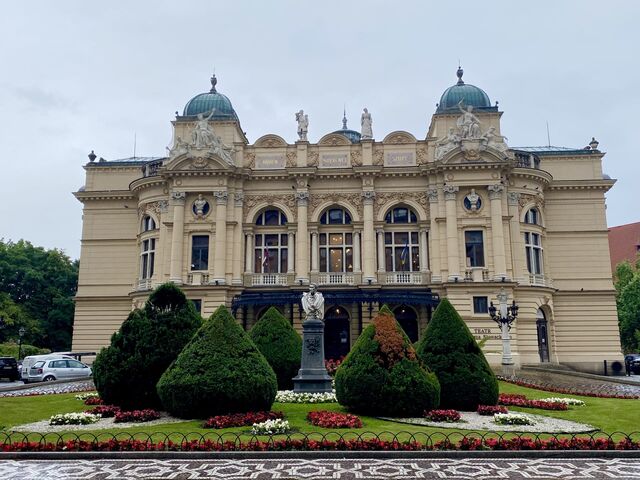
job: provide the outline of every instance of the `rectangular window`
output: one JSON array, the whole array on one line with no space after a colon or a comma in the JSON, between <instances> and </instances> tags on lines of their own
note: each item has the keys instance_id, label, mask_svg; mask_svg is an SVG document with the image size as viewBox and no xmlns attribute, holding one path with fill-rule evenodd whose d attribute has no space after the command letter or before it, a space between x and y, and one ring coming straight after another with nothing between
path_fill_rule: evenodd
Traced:
<instances>
[{"instance_id":1,"label":"rectangular window","mask_svg":"<svg viewBox=\"0 0 640 480\"><path fill-rule=\"evenodd\" d=\"M208 270L209 248L209 235L194 235L192 238L191 270Z\"/></svg>"},{"instance_id":2,"label":"rectangular window","mask_svg":"<svg viewBox=\"0 0 640 480\"><path fill-rule=\"evenodd\" d=\"M468 267L485 267L484 255L483 236L483 231L465 231L465 248Z\"/></svg>"},{"instance_id":3,"label":"rectangular window","mask_svg":"<svg viewBox=\"0 0 640 480\"><path fill-rule=\"evenodd\" d=\"M202 312L202 300L200 299L190 299L190 300L193 304L197 312L201 314Z\"/></svg>"},{"instance_id":4,"label":"rectangular window","mask_svg":"<svg viewBox=\"0 0 640 480\"><path fill-rule=\"evenodd\" d=\"M537 275L543 275L543 260L541 238L540 234L534 233L526 232L524 233L525 245L525 249L527 268L530 274Z\"/></svg>"},{"instance_id":5,"label":"rectangular window","mask_svg":"<svg viewBox=\"0 0 640 480\"><path fill-rule=\"evenodd\" d=\"M488 314L488 298L485 296L473 296L473 308L474 314Z\"/></svg>"},{"instance_id":6,"label":"rectangular window","mask_svg":"<svg viewBox=\"0 0 640 480\"><path fill-rule=\"evenodd\" d=\"M141 272L140 279L148 279L152 278L154 272L155 254L155 249L156 239L153 238L142 241L141 262Z\"/></svg>"}]
</instances>

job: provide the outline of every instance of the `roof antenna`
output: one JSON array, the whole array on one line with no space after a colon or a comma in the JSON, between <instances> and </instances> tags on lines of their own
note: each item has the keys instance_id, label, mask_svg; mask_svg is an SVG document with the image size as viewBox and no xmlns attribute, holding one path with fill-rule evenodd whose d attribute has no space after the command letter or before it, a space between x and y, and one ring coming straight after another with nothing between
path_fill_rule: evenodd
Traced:
<instances>
[{"instance_id":1,"label":"roof antenna","mask_svg":"<svg viewBox=\"0 0 640 480\"><path fill-rule=\"evenodd\" d=\"M343 109L343 117L342 121L343 125L343 130L347 130L347 126L346 109L346 104L344 104Z\"/></svg>"},{"instance_id":2,"label":"roof antenna","mask_svg":"<svg viewBox=\"0 0 640 480\"><path fill-rule=\"evenodd\" d=\"M546 125L548 141L548 147L551 147L550 137L549 128L549 123L547 120Z\"/></svg>"},{"instance_id":3,"label":"roof antenna","mask_svg":"<svg viewBox=\"0 0 640 480\"><path fill-rule=\"evenodd\" d=\"M133 157L135 160L136 156L136 150L137 138L137 134L138 133L134 132L134 136L133 153Z\"/></svg>"}]
</instances>

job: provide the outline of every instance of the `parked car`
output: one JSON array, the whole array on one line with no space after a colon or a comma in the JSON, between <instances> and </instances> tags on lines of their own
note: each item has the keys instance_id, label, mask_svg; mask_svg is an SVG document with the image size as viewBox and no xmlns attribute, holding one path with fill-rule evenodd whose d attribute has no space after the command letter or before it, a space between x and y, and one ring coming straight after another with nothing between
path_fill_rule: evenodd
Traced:
<instances>
[{"instance_id":1,"label":"parked car","mask_svg":"<svg viewBox=\"0 0 640 480\"><path fill-rule=\"evenodd\" d=\"M630 366L631 373L636 374L640 374L640 354L629 354L625 356L625 365L628 363Z\"/></svg>"},{"instance_id":2,"label":"parked car","mask_svg":"<svg viewBox=\"0 0 640 480\"><path fill-rule=\"evenodd\" d=\"M73 360L73 357L61 354L47 354L43 355L38 355L28 356L24 358L20 372L21 372L21 377L25 384L29 382L29 373L30 369L35 363L39 361L43 361L49 359L57 359L61 358Z\"/></svg>"},{"instance_id":3,"label":"parked car","mask_svg":"<svg viewBox=\"0 0 640 480\"><path fill-rule=\"evenodd\" d=\"M38 360L30 367L28 375L28 381L31 382L62 380L75 378L90 377L92 373L91 368L87 365L76 360L60 357L42 360Z\"/></svg>"},{"instance_id":4,"label":"parked car","mask_svg":"<svg viewBox=\"0 0 640 480\"><path fill-rule=\"evenodd\" d=\"M17 381L20 377L16 359L12 357L0 357L0 378L7 378L11 381Z\"/></svg>"}]
</instances>

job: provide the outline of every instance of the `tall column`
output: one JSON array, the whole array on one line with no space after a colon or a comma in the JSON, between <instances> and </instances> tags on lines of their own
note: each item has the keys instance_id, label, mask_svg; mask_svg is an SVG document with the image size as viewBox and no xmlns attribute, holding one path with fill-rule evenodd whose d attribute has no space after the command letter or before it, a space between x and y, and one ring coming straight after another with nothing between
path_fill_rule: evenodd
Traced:
<instances>
[{"instance_id":1,"label":"tall column","mask_svg":"<svg viewBox=\"0 0 640 480\"><path fill-rule=\"evenodd\" d=\"M375 270L375 250L374 215L373 209L375 196L375 192L371 190L362 191L363 203L363 228L362 237L363 243L362 247L363 253L363 282L372 281L374 284L377 280Z\"/></svg>"},{"instance_id":2,"label":"tall column","mask_svg":"<svg viewBox=\"0 0 640 480\"><path fill-rule=\"evenodd\" d=\"M460 277L459 243L458 238L457 212L456 195L460 187L453 185L444 185L443 190L445 198L446 222L447 247L448 259L448 281L457 281Z\"/></svg>"},{"instance_id":3,"label":"tall column","mask_svg":"<svg viewBox=\"0 0 640 480\"><path fill-rule=\"evenodd\" d=\"M309 267L308 224L308 205L309 195L308 191L298 191L296 194L297 208L297 220L296 249L296 283L304 284L309 282Z\"/></svg>"},{"instance_id":4,"label":"tall column","mask_svg":"<svg viewBox=\"0 0 640 480\"><path fill-rule=\"evenodd\" d=\"M170 282L177 284L182 284L183 253L184 239L184 216L185 200L186 196L185 192L172 191L170 203L173 208L173 223L170 268Z\"/></svg>"},{"instance_id":5,"label":"tall column","mask_svg":"<svg viewBox=\"0 0 640 480\"><path fill-rule=\"evenodd\" d=\"M254 265L253 263L254 247L253 232L246 232L245 268L245 274L249 274L253 273L253 269Z\"/></svg>"},{"instance_id":6,"label":"tall column","mask_svg":"<svg viewBox=\"0 0 640 480\"><path fill-rule=\"evenodd\" d=\"M226 229L226 222L228 193L225 191L215 191L214 195L216 199L216 228L215 241L214 264L214 276L213 281L218 284L224 284L226 275Z\"/></svg>"},{"instance_id":7,"label":"tall column","mask_svg":"<svg viewBox=\"0 0 640 480\"><path fill-rule=\"evenodd\" d=\"M429 240L430 244L429 253L429 257L430 268L433 276L438 277L434 279L432 276L432 281L435 280L441 281L441 264L440 241L440 236L439 225L436 218L439 216L438 207L438 192L437 188L429 188L427 192L429 203L430 226L429 233Z\"/></svg>"},{"instance_id":8,"label":"tall column","mask_svg":"<svg viewBox=\"0 0 640 480\"><path fill-rule=\"evenodd\" d=\"M508 205L508 213L510 217L509 227L511 240L512 265L513 279L517 281L523 280L527 275L524 243L520 227L519 206L520 193L514 192L509 192L507 197Z\"/></svg>"},{"instance_id":9,"label":"tall column","mask_svg":"<svg viewBox=\"0 0 640 480\"><path fill-rule=\"evenodd\" d=\"M235 225L233 231L233 248L232 271L232 284L237 285L242 285L242 266L243 262L242 249L244 243L243 240L243 206L244 194L241 192L234 192L235 220Z\"/></svg>"},{"instance_id":10,"label":"tall column","mask_svg":"<svg viewBox=\"0 0 640 480\"><path fill-rule=\"evenodd\" d=\"M383 274L386 270L385 261L385 252L384 233L383 229L377 229L378 249L378 272Z\"/></svg>"},{"instance_id":11,"label":"tall column","mask_svg":"<svg viewBox=\"0 0 640 480\"><path fill-rule=\"evenodd\" d=\"M319 272L318 251L318 233L319 232L315 231L311 233L311 272L315 273Z\"/></svg>"},{"instance_id":12,"label":"tall column","mask_svg":"<svg viewBox=\"0 0 640 480\"><path fill-rule=\"evenodd\" d=\"M419 247L420 269L421 272L427 272L429 268L428 254L427 245L427 233L426 229L420 229L419 234Z\"/></svg>"},{"instance_id":13,"label":"tall column","mask_svg":"<svg viewBox=\"0 0 640 480\"><path fill-rule=\"evenodd\" d=\"M353 269L354 273L361 273L361 260L360 255L361 257L360 238L360 231L354 231L353 236Z\"/></svg>"},{"instance_id":14,"label":"tall column","mask_svg":"<svg viewBox=\"0 0 640 480\"><path fill-rule=\"evenodd\" d=\"M507 277L506 270L505 245L502 215L502 196L504 189L504 185L500 184L488 185L491 210L492 242L494 261L494 279L499 280Z\"/></svg>"},{"instance_id":15,"label":"tall column","mask_svg":"<svg viewBox=\"0 0 640 480\"><path fill-rule=\"evenodd\" d=\"M291 274L295 273L294 267L295 251L295 245L294 247L295 239L295 233L292 231L288 231L288 244L287 267L287 273Z\"/></svg>"}]
</instances>

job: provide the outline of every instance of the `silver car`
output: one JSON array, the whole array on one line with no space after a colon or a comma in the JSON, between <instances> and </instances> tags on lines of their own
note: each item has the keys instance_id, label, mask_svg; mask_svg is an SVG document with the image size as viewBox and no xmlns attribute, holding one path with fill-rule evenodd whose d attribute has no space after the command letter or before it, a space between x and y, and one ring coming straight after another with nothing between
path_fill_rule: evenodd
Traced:
<instances>
[{"instance_id":1,"label":"silver car","mask_svg":"<svg viewBox=\"0 0 640 480\"><path fill-rule=\"evenodd\" d=\"M28 382L32 382L60 380L75 378L90 377L92 373L91 367L74 359L60 358L51 358L38 361L29 369L28 376Z\"/></svg>"}]
</instances>

